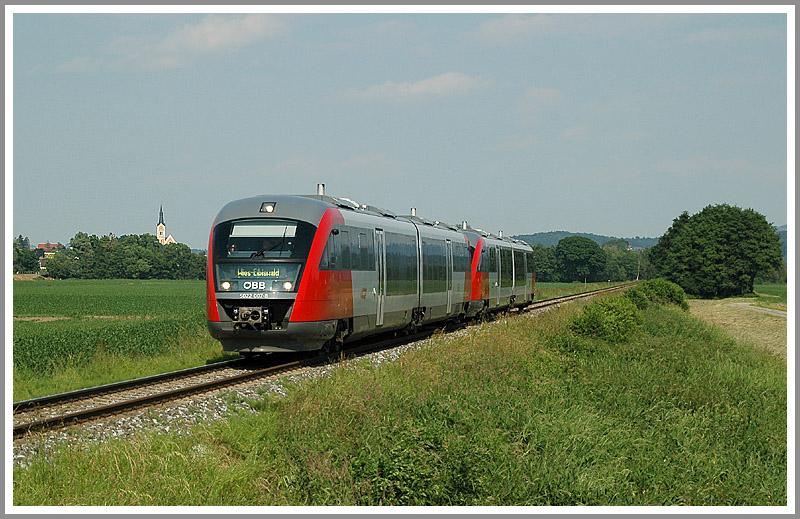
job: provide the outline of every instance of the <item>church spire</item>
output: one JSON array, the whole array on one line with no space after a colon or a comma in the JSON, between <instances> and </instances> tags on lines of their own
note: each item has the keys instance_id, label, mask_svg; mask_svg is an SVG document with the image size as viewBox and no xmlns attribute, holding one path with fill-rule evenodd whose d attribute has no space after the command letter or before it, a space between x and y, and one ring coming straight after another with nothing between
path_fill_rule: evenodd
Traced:
<instances>
[{"instance_id":1,"label":"church spire","mask_svg":"<svg viewBox=\"0 0 800 519\"><path fill-rule=\"evenodd\" d=\"M158 225L159 224L165 224L163 216L163 206L164 205L160 206L159 217Z\"/></svg>"}]
</instances>

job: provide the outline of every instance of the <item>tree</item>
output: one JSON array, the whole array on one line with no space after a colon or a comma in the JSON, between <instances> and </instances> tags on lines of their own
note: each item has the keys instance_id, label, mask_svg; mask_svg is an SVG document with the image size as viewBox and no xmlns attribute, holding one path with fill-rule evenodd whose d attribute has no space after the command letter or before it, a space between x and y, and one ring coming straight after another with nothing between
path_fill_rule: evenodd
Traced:
<instances>
[{"instance_id":1,"label":"tree","mask_svg":"<svg viewBox=\"0 0 800 519\"><path fill-rule=\"evenodd\" d=\"M769 224L763 215L751 209L744 209L726 204L708 206L690 217L686 211L676 218L651 252L650 259L658 273L680 285L686 292L704 297L724 297L752 292L755 278L780 268L782 258L779 238L774 227Z\"/></svg>"},{"instance_id":2,"label":"tree","mask_svg":"<svg viewBox=\"0 0 800 519\"><path fill-rule=\"evenodd\" d=\"M590 239L578 236L572 236L560 240L555 249L555 258L562 276L562 281L582 281L586 280L593 281L601 279L601 274L606 264L606 254L597 243Z\"/></svg>"},{"instance_id":3,"label":"tree","mask_svg":"<svg viewBox=\"0 0 800 519\"><path fill-rule=\"evenodd\" d=\"M558 267L555 257L555 248L552 246L545 246L536 244L532 246L537 281L548 282L558 281L560 279Z\"/></svg>"},{"instance_id":4,"label":"tree","mask_svg":"<svg viewBox=\"0 0 800 519\"><path fill-rule=\"evenodd\" d=\"M28 238L20 235L13 240L13 269L14 273L28 273L37 272L39 268L38 260L35 251L30 249L30 242Z\"/></svg>"}]
</instances>

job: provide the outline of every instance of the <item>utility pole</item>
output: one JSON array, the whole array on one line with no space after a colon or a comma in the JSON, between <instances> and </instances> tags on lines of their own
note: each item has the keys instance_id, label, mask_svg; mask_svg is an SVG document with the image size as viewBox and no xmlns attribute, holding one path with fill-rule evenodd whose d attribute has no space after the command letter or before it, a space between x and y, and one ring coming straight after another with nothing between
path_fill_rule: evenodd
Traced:
<instances>
[{"instance_id":1,"label":"utility pole","mask_svg":"<svg viewBox=\"0 0 800 519\"><path fill-rule=\"evenodd\" d=\"M640 257L641 251L638 251L637 254L637 270L636 281L640 280L639 279L640 261Z\"/></svg>"}]
</instances>

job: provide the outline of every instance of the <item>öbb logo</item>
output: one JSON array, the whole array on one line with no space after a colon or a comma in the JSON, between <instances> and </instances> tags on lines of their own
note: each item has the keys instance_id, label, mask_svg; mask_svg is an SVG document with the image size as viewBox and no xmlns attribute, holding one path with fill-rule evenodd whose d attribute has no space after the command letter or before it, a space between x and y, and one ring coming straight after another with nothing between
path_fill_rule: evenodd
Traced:
<instances>
[{"instance_id":1,"label":"\u00f6bb logo","mask_svg":"<svg viewBox=\"0 0 800 519\"><path fill-rule=\"evenodd\" d=\"M244 289L249 290L247 289L258 290L266 290L266 282L262 281L259 282L255 281L244 281L242 285Z\"/></svg>"}]
</instances>

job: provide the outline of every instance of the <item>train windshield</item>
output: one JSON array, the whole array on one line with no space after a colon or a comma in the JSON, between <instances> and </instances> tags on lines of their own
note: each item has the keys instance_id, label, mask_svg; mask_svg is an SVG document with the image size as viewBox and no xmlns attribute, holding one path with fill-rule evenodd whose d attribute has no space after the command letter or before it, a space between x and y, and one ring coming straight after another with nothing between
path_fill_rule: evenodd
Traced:
<instances>
[{"instance_id":1,"label":"train windshield","mask_svg":"<svg viewBox=\"0 0 800 519\"><path fill-rule=\"evenodd\" d=\"M275 259L293 259L304 260L308 254L315 229L313 225L303 222L273 219L255 219L226 222L219 225L215 233L214 255L217 260L234 260L257 261Z\"/></svg>"}]
</instances>

